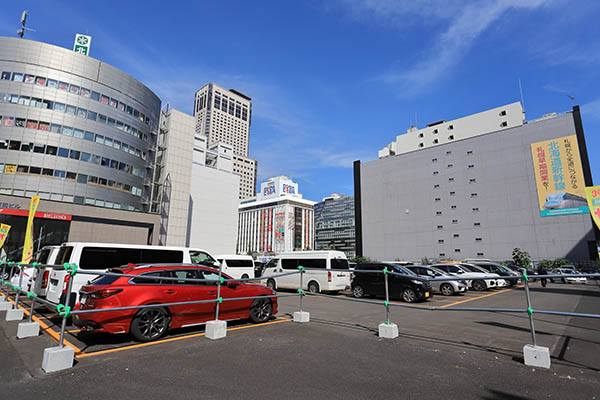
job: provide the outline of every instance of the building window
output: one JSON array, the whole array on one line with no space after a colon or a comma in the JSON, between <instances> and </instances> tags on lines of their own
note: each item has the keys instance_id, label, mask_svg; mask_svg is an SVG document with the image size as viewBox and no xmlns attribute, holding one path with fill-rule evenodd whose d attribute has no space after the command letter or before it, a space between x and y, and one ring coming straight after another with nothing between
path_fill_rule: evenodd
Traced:
<instances>
[{"instance_id":1,"label":"building window","mask_svg":"<svg viewBox=\"0 0 600 400\"><path fill-rule=\"evenodd\" d=\"M438 142L438 139L434 139L433 142L433 144L438 144L439 140Z\"/></svg>"},{"instance_id":2,"label":"building window","mask_svg":"<svg viewBox=\"0 0 600 400\"><path fill-rule=\"evenodd\" d=\"M503 110L498 114L501 116L506 116L506 114L507 114L505 110Z\"/></svg>"},{"instance_id":3,"label":"building window","mask_svg":"<svg viewBox=\"0 0 600 400\"><path fill-rule=\"evenodd\" d=\"M434 129L433 132L433 134L437 134L438 133L438 129Z\"/></svg>"},{"instance_id":4,"label":"building window","mask_svg":"<svg viewBox=\"0 0 600 400\"><path fill-rule=\"evenodd\" d=\"M447 168L452 168L453 166L453 164L448 164Z\"/></svg>"},{"instance_id":5,"label":"building window","mask_svg":"<svg viewBox=\"0 0 600 400\"><path fill-rule=\"evenodd\" d=\"M443 225L437 225L437 229L439 230L443 229Z\"/></svg>"},{"instance_id":6,"label":"building window","mask_svg":"<svg viewBox=\"0 0 600 400\"><path fill-rule=\"evenodd\" d=\"M476 223L475 221L474 226L481 226L481 223L477 222Z\"/></svg>"},{"instance_id":7,"label":"building window","mask_svg":"<svg viewBox=\"0 0 600 400\"><path fill-rule=\"evenodd\" d=\"M449 135L448 138L448 140L453 140L454 139L454 135Z\"/></svg>"},{"instance_id":8,"label":"building window","mask_svg":"<svg viewBox=\"0 0 600 400\"><path fill-rule=\"evenodd\" d=\"M436 214L437 215L442 215L442 212L441 211L437 211Z\"/></svg>"},{"instance_id":9,"label":"building window","mask_svg":"<svg viewBox=\"0 0 600 400\"><path fill-rule=\"evenodd\" d=\"M477 256L484 256L484 253L483 252L479 252L478 251Z\"/></svg>"},{"instance_id":10,"label":"building window","mask_svg":"<svg viewBox=\"0 0 600 400\"><path fill-rule=\"evenodd\" d=\"M469 180L469 183L476 183L476 179L474 178L473 178Z\"/></svg>"},{"instance_id":11,"label":"building window","mask_svg":"<svg viewBox=\"0 0 600 400\"><path fill-rule=\"evenodd\" d=\"M467 154L468 155L472 155L473 153L473 151L469 151L471 150L467 151L466 155Z\"/></svg>"},{"instance_id":12,"label":"building window","mask_svg":"<svg viewBox=\"0 0 600 400\"><path fill-rule=\"evenodd\" d=\"M454 252L458 252L457 253L461 251L460 249L454 249Z\"/></svg>"},{"instance_id":13,"label":"building window","mask_svg":"<svg viewBox=\"0 0 600 400\"><path fill-rule=\"evenodd\" d=\"M454 128L454 126L453 125L449 125L448 128L448 130L453 130Z\"/></svg>"},{"instance_id":14,"label":"building window","mask_svg":"<svg viewBox=\"0 0 600 400\"><path fill-rule=\"evenodd\" d=\"M448 180L449 182L453 182L454 180L453 176L452 178L451 176Z\"/></svg>"},{"instance_id":15,"label":"building window","mask_svg":"<svg viewBox=\"0 0 600 400\"><path fill-rule=\"evenodd\" d=\"M453 196L457 193L455 191L451 191L450 194L450 196Z\"/></svg>"},{"instance_id":16,"label":"building window","mask_svg":"<svg viewBox=\"0 0 600 400\"><path fill-rule=\"evenodd\" d=\"M475 238L475 241L478 242L482 241L482 238Z\"/></svg>"},{"instance_id":17,"label":"building window","mask_svg":"<svg viewBox=\"0 0 600 400\"><path fill-rule=\"evenodd\" d=\"M452 220L452 224L458 224L458 220L457 219L453 219L455 220Z\"/></svg>"},{"instance_id":18,"label":"building window","mask_svg":"<svg viewBox=\"0 0 600 400\"><path fill-rule=\"evenodd\" d=\"M437 158L433 158L432 161L432 162L436 162L439 160Z\"/></svg>"},{"instance_id":19,"label":"building window","mask_svg":"<svg viewBox=\"0 0 600 400\"><path fill-rule=\"evenodd\" d=\"M420 138L423 138L424 134L423 136L423 133L421 133L417 136Z\"/></svg>"},{"instance_id":20,"label":"building window","mask_svg":"<svg viewBox=\"0 0 600 400\"><path fill-rule=\"evenodd\" d=\"M475 207L471 209L473 210L471 211L475 212L479 212L479 208L477 207Z\"/></svg>"},{"instance_id":21,"label":"building window","mask_svg":"<svg viewBox=\"0 0 600 400\"><path fill-rule=\"evenodd\" d=\"M470 168L474 168L474 166L475 165L472 164L468 165L469 170Z\"/></svg>"},{"instance_id":22,"label":"building window","mask_svg":"<svg viewBox=\"0 0 600 400\"><path fill-rule=\"evenodd\" d=\"M439 257L445 257L445 253L439 253Z\"/></svg>"},{"instance_id":23,"label":"building window","mask_svg":"<svg viewBox=\"0 0 600 400\"><path fill-rule=\"evenodd\" d=\"M447 150L446 155L451 155L452 153L452 151L448 151Z\"/></svg>"},{"instance_id":24,"label":"building window","mask_svg":"<svg viewBox=\"0 0 600 400\"><path fill-rule=\"evenodd\" d=\"M433 187L435 188L433 189L436 189L440 187L440 185L439 184L435 184Z\"/></svg>"},{"instance_id":25,"label":"building window","mask_svg":"<svg viewBox=\"0 0 600 400\"><path fill-rule=\"evenodd\" d=\"M473 198L478 196L478 194L476 193L471 193L471 197Z\"/></svg>"},{"instance_id":26,"label":"building window","mask_svg":"<svg viewBox=\"0 0 600 400\"><path fill-rule=\"evenodd\" d=\"M435 198L436 203L437 201L441 201L441 198Z\"/></svg>"},{"instance_id":27,"label":"building window","mask_svg":"<svg viewBox=\"0 0 600 400\"><path fill-rule=\"evenodd\" d=\"M452 205L451 208L451 209L455 209L458 207L456 205Z\"/></svg>"},{"instance_id":28,"label":"building window","mask_svg":"<svg viewBox=\"0 0 600 400\"><path fill-rule=\"evenodd\" d=\"M454 239L455 238L458 238L460 236L458 235L460 234L457 233L453 234Z\"/></svg>"},{"instance_id":29,"label":"building window","mask_svg":"<svg viewBox=\"0 0 600 400\"><path fill-rule=\"evenodd\" d=\"M508 125L506 121L503 121L500 125L500 127L507 127L507 125Z\"/></svg>"},{"instance_id":30,"label":"building window","mask_svg":"<svg viewBox=\"0 0 600 400\"><path fill-rule=\"evenodd\" d=\"M444 240L443 239L439 239L438 242L438 244L443 244L444 242Z\"/></svg>"},{"instance_id":31,"label":"building window","mask_svg":"<svg viewBox=\"0 0 600 400\"><path fill-rule=\"evenodd\" d=\"M424 145L423 143L419 143L418 147L422 148Z\"/></svg>"},{"instance_id":32,"label":"building window","mask_svg":"<svg viewBox=\"0 0 600 400\"><path fill-rule=\"evenodd\" d=\"M437 171L433 171L433 175L437 175L439 172Z\"/></svg>"}]
</instances>

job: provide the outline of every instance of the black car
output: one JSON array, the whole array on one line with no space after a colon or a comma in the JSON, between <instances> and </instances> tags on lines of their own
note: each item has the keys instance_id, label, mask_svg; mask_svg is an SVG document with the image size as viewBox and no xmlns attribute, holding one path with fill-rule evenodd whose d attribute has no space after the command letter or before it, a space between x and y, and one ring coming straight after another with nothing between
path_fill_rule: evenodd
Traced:
<instances>
[{"instance_id":1,"label":"black car","mask_svg":"<svg viewBox=\"0 0 600 400\"><path fill-rule=\"evenodd\" d=\"M360 263L356 266L351 286L351 290L354 297L360 298L366 296L385 296L385 278L383 273L359 272L362 271L383 271L385 267L389 270L403 275L388 274L388 286L390 298L400 298L405 301L410 303L418 301L424 301L432 297L432 289L429 282L416 279L417 275L407 269L397 265L381 263Z\"/></svg>"}]
</instances>

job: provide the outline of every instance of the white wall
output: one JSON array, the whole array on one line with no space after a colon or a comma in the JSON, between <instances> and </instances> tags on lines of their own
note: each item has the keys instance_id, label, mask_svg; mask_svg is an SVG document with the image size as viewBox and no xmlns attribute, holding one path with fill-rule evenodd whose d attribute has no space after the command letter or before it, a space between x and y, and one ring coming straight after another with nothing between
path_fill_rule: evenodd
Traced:
<instances>
[{"instance_id":1,"label":"white wall","mask_svg":"<svg viewBox=\"0 0 600 400\"><path fill-rule=\"evenodd\" d=\"M239 202L238 198L239 182L239 176L234 174L207 167L194 164L192 168L192 176L190 192L191 210L189 218L190 222L188 246L197 247L207 250L213 254L235 254L238 225L238 210Z\"/></svg>"}]
</instances>

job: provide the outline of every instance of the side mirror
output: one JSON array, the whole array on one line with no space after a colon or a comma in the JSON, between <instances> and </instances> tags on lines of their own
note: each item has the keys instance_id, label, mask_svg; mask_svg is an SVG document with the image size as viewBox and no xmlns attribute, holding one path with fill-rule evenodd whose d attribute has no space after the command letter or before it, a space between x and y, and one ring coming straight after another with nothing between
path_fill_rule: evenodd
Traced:
<instances>
[{"instance_id":1,"label":"side mirror","mask_svg":"<svg viewBox=\"0 0 600 400\"><path fill-rule=\"evenodd\" d=\"M226 287L233 289L237 288L240 284L239 282L235 281L227 281Z\"/></svg>"}]
</instances>

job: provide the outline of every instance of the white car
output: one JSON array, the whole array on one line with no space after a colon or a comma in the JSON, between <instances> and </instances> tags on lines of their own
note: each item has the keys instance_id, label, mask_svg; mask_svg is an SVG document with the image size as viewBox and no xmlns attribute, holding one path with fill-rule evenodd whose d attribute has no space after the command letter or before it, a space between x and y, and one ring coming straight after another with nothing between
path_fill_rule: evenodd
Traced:
<instances>
[{"instance_id":1,"label":"white car","mask_svg":"<svg viewBox=\"0 0 600 400\"><path fill-rule=\"evenodd\" d=\"M558 278L550 278L550 282L559 282L571 284L572 283L586 284L587 281L586 277L580 276L580 274L573 270L569 268L561 268L551 271L551 275L559 274L560 275L564 275L564 277Z\"/></svg>"},{"instance_id":2,"label":"white car","mask_svg":"<svg viewBox=\"0 0 600 400\"><path fill-rule=\"evenodd\" d=\"M497 287L498 285L496 279L481 279L485 277L493 276L497 274L484 273L485 274L474 268L472 270L465 265L448 263L439 263L432 266L443 271L451 275L458 276L466 280L471 288L476 291L482 291Z\"/></svg>"}]
</instances>

